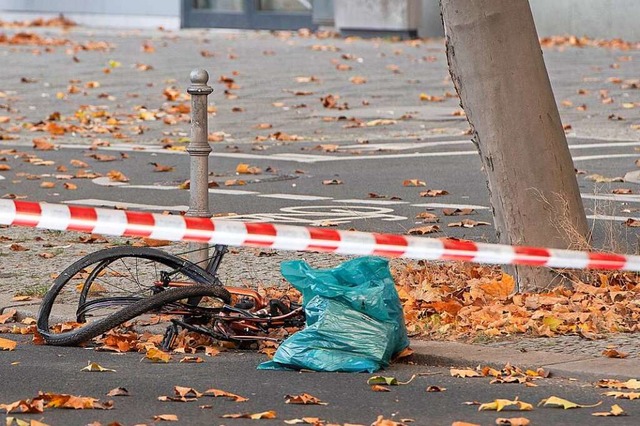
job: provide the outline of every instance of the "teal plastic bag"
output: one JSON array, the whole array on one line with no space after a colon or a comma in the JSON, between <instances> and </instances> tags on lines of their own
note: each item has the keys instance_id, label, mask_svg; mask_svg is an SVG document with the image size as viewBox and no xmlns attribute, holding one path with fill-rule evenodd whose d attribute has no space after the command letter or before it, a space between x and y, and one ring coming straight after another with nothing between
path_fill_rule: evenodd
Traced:
<instances>
[{"instance_id":1,"label":"teal plastic bag","mask_svg":"<svg viewBox=\"0 0 640 426\"><path fill-rule=\"evenodd\" d=\"M402 308L386 259L378 257L362 257L345 262L333 269L314 269L301 260L283 262L281 266L282 275L303 294L303 304L306 315L306 327L284 341L277 350L272 361L260 364L257 369L308 369L318 371L372 372L387 366L393 356L409 346Z\"/></svg>"}]
</instances>

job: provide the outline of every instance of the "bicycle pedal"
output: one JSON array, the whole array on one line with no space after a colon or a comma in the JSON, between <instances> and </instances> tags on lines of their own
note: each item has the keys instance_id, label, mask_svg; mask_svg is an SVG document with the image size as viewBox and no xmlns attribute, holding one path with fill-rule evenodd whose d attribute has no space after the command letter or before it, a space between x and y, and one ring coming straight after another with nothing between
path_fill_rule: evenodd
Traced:
<instances>
[{"instance_id":1,"label":"bicycle pedal","mask_svg":"<svg viewBox=\"0 0 640 426\"><path fill-rule=\"evenodd\" d=\"M165 331L161 345L162 350L169 351L176 338L179 333L179 329L178 325L172 322L172 324L168 326Z\"/></svg>"}]
</instances>

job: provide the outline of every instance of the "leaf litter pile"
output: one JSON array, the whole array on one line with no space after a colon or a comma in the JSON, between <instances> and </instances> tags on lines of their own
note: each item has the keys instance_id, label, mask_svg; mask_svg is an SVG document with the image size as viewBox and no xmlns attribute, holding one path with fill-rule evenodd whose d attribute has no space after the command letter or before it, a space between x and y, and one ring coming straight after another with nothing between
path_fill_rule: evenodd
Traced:
<instances>
[{"instance_id":1,"label":"leaf litter pile","mask_svg":"<svg viewBox=\"0 0 640 426\"><path fill-rule=\"evenodd\" d=\"M640 280L636 274L619 272L589 273L579 278L572 275L571 287L560 286L538 293L516 293L514 279L497 267L481 266L464 263L422 263L408 264L395 268L394 273L397 287L403 306L409 334L431 339L461 340L472 341L478 338L497 338L518 335L537 337L553 337L561 335L576 335L589 339L595 339L611 333L627 333L640 332Z\"/></svg>"}]
</instances>

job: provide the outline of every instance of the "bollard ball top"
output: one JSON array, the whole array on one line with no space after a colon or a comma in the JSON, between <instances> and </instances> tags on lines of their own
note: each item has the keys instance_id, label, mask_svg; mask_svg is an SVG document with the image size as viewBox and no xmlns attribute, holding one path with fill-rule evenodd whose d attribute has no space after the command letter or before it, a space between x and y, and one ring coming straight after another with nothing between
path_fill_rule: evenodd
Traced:
<instances>
[{"instance_id":1,"label":"bollard ball top","mask_svg":"<svg viewBox=\"0 0 640 426\"><path fill-rule=\"evenodd\" d=\"M197 85L206 85L208 81L209 77L209 76L206 70L202 69L194 69L190 74L190 79L192 84Z\"/></svg>"}]
</instances>

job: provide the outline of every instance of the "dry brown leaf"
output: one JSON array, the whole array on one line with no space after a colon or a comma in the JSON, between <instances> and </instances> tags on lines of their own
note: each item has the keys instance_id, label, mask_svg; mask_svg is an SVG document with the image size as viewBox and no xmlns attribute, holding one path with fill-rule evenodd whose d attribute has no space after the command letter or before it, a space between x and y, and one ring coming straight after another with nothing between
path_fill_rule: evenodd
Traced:
<instances>
[{"instance_id":1,"label":"dry brown leaf","mask_svg":"<svg viewBox=\"0 0 640 426\"><path fill-rule=\"evenodd\" d=\"M490 225L490 223L481 221L477 221L469 219L468 219L461 220L463 221L450 223L446 226L451 227L457 227L472 228L477 226L481 226Z\"/></svg>"},{"instance_id":2,"label":"dry brown leaf","mask_svg":"<svg viewBox=\"0 0 640 426\"><path fill-rule=\"evenodd\" d=\"M628 357L628 353L621 352L617 350L612 348L607 348L609 349L605 349L602 353L605 357L612 358L624 358Z\"/></svg>"},{"instance_id":3,"label":"dry brown leaf","mask_svg":"<svg viewBox=\"0 0 640 426\"><path fill-rule=\"evenodd\" d=\"M511 426L527 426L530 424L530 420L527 419L523 417L519 417L515 418L497 418L495 422L496 425Z\"/></svg>"},{"instance_id":4,"label":"dry brown leaf","mask_svg":"<svg viewBox=\"0 0 640 426\"><path fill-rule=\"evenodd\" d=\"M627 414L619 405L615 404L614 404L609 412L598 412L592 413L593 416L604 417L609 417L626 416Z\"/></svg>"},{"instance_id":5,"label":"dry brown leaf","mask_svg":"<svg viewBox=\"0 0 640 426\"><path fill-rule=\"evenodd\" d=\"M111 170L107 173L107 177L108 177L110 181L117 182L128 182L129 178L124 175L121 171L115 170Z\"/></svg>"},{"instance_id":6,"label":"dry brown leaf","mask_svg":"<svg viewBox=\"0 0 640 426\"><path fill-rule=\"evenodd\" d=\"M263 170L259 168L245 163L239 163L236 168L236 173L243 174L261 174Z\"/></svg>"},{"instance_id":7,"label":"dry brown leaf","mask_svg":"<svg viewBox=\"0 0 640 426\"><path fill-rule=\"evenodd\" d=\"M32 142L33 142L33 148L36 150L40 150L44 151L53 150L55 149L55 145L47 140L43 138L34 138Z\"/></svg>"},{"instance_id":8,"label":"dry brown leaf","mask_svg":"<svg viewBox=\"0 0 640 426\"><path fill-rule=\"evenodd\" d=\"M17 343L15 341L3 338L0 338L0 350L3 351L12 351L16 349Z\"/></svg>"},{"instance_id":9,"label":"dry brown leaf","mask_svg":"<svg viewBox=\"0 0 640 426\"><path fill-rule=\"evenodd\" d=\"M412 228L407 231L409 235L423 235L432 233L439 232L440 229L438 225L427 225L429 226L424 226L416 227Z\"/></svg>"},{"instance_id":10,"label":"dry brown leaf","mask_svg":"<svg viewBox=\"0 0 640 426\"><path fill-rule=\"evenodd\" d=\"M236 402L245 402L249 400L249 399L239 395L229 392L222 390L212 388L207 390L203 394L204 396L221 397L226 397Z\"/></svg>"},{"instance_id":11,"label":"dry brown leaf","mask_svg":"<svg viewBox=\"0 0 640 426\"><path fill-rule=\"evenodd\" d=\"M343 184L343 181L342 181L338 179L331 179L329 180L323 180L322 183L324 185L338 185Z\"/></svg>"},{"instance_id":12,"label":"dry brown leaf","mask_svg":"<svg viewBox=\"0 0 640 426\"><path fill-rule=\"evenodd\" d=\"M154 166L153 172L171 172L175 170L175 167L173 166L164 165L157 163L153 162L149 163Z\"/></svg>"},{"instance_id":13,"label":"dry brown leaf","mask_svg":"<svg viewBox=\"0 0 640 426\"><path fill-rule=\"evenodd\" d=\"M627 188L619 188L612 190L613 195L614 194L632 194L633 192L631 189Z\"/></svg>"},{"instance_id":14,"label":"dry brown leaf","mask_svg":"<svg viewBox=\"0 0 640 426\"><path fill-rule=\"evenodd\" d=\"M443 190L429 189L429 190L421 192L419 193L420 197L436 197L440 196L449 195L449 191Z\"/></svg>"},{"instance_id":15,"label":"dry brown leaf","mask_svg":"<svg viewBox=\"0 0 640 426\"><path fill-rule=\"evenodd\" d=\"M372 385L371 388L372 391L377 392L388 392L392 391L388 387L380 385Z\"/></svg>"},{"instance_id":16,"label":"dry brown leaf","mask_svg":"<svg viewBox=\"0 0 640 426\"><path fill-rule=\"evenodd\" d=\"M177 415L173 414L163 414L159 415L154 415L153 418L154 421L178 421L179 419Z\"/></svg>"},{"instance_id":17,"label":"dry brown leaf","mask_svg":"<svg viewBox=\"0 0 640 426\"><path fill-rule=\"evenodd\" d=\"M426 387L426 392L441 392L446 391L446 388L433 385Z\"/></svg>"},{"instance_id":18,"label":"dry brown leaf","mask_svg":"<svg viewBox=\"0 0 640 426\"><path fill-rule=\"evenodd\" d=\"M422 181L418 179L407 179L403 181L403 186L407 187L412 186L418 187L419 186L426 186L426 182Z\"/></svg>"},{"instance_id":19,"label":"dry brown leaf","mask_svg":"<svg viewBox=\"0 0 640 426\"><path fill-rule=\"evenodd\" d=\"M356 75L357 76L353 76L348 80L352 83L358 85L363 84L367 82L367 80L366 78L362 76Z\"/></svg>"},{"instance_id":20,"label":"dry brown leaf","mask_svg":"<svg viewBox=\"0 0 640 426\"><path fill-rule=\"evenodd\" d=\"M285 395L285 403L290 404L315 405L328 405L328 403L323 402L316 397L306 393L304 393L297 395Z\"/></svg>"},{"instance_id":21,"label":"dry brown leaf","mask_svg":"<svg viewBox=\"0 0 640 426\"><path fill-rule=\"evenodd\" d=\"M69 182L65 182L63 185L64 189L69 190L75 190L77 189L77 185Z\"/></svg>"},{"instance_id":22,"label":"dry brown leaf","mask_svg":"<svg viewBox=\"0 0 640 426\"><path fill-rule=\"evenodd\" d=\"M466 368L468 369L459 369L451 368L450 371L451 376L456 377L462 378L475 377L481 377L480 373L472 369Z\"/></svg>"},{"instance_id":23,"label":"dry brown leaf","mask_svg":"<svg viewBox=\"0 0 640 426\"><path fill-rule=\"evenodd\" d=\"M233 418L235 419L240 418L253 419L251 420L260 419L276 419L277 415L275 411L272 410L258 413L253 413L231 414L227 414L220 416L223 418Z\"/></svg>"},{"instance_id":24,"label":"dry brown leaf","mask_svg":"<svg viewBox=\"0 0 640 426\"><path fill-rule=\"evenodd\" d=\"M370 425L373 426L406 426L406 424L405 423L397 422L392 420L386 419L381 415L379 415L376 420Z\"/></svg>"},{"instance_id":25,"label":"dry brown leaf","mask_svg":"<svg viewBox=\"0 0 640 426\"><path fill-rule=\"evenodd\" d=\"M612 396L617 399L627 399L631 400L640 399L640 392L628 392L614 391L610 391L603 394L607 396Z\"/></svg>"},{"instance_id":26,"label":"dry brown leaf","mask_svg":"<svg viewBox=\"0 0 640 426\"><path fill-rule=\"evenodd\" d=\"M111 390L107 393L107 396L130 396L129 392L126 388L122 387L118 387Z\"/></svg>"}]
</instances>

